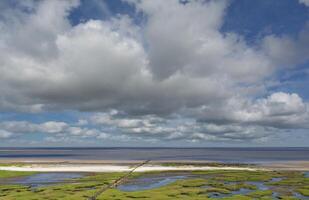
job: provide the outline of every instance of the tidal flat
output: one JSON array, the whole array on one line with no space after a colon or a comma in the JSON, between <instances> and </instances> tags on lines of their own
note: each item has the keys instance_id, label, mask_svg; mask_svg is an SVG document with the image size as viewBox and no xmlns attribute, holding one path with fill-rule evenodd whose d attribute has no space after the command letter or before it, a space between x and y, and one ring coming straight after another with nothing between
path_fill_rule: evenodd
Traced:
<instances>
[{"instance_id":1,"label":"tidal flat","mask_svg":"<svg viewBox=\"0 0 309 200\"><path fill-rule=\"evenodd\" d=\"M284 199L288 200L301 199L309 199L309 183L308 172L299 171L269 170L257 170L253 171L243 170L205 170L201 171L175 171L135 172L125 179L117 184L112 184L126 175L126 172L101 172L79 173L63 172L58 176L56 172L51 173L45 172L26 172L0 171L0 200L54 200L58 199L67 200L92 199L95 195L95 199L102 200L110 199L115 200L149 199L164 200L183 199L188 200L211 199L242 200L265 199ZM43 178L39 183L31 184L31 180L37 180L35 177ZM51 181L53 177L63 177L63 179ZM20 180L30 180L24 182Z\"/></svg>"}]
</instances>

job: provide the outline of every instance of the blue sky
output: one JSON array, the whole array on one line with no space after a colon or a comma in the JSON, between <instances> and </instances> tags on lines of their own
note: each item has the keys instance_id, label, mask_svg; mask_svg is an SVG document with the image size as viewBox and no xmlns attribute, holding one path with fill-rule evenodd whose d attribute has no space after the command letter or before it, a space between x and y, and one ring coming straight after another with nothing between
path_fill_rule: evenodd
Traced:
<instances>
[{"instance_id":1,"label":"blue sky","mask_svg":"<svg viewBox=\"0 0 309 200\"><path fill-rule=\"evenodd\" d=\"M309 130L309 47L309 0L270 0L250 1L242 0L194 1L160 0L156 1L114 0L79 0L59 1L29 0L25 1L0 1L0 146L194 146L308 146Z\"/></svg>"}]
</instances>

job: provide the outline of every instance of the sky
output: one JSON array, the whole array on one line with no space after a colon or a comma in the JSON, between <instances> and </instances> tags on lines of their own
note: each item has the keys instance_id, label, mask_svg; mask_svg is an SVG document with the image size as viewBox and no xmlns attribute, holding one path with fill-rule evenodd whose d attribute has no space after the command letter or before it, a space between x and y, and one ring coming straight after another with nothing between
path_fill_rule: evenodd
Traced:
<instances>
[{"instance_id":1,"label":"sky","mask_svg":"<svg viewBox=\"0 0 309 200\"><path fill-rule=\"evenodd\" d=\"M240 147L266 146L309 146L309 0L261 0L257 1L239 0L59 0L2 0L0 4L0 147L54 147L67 146L90 147Z\"/></svg>"}]
</instances>

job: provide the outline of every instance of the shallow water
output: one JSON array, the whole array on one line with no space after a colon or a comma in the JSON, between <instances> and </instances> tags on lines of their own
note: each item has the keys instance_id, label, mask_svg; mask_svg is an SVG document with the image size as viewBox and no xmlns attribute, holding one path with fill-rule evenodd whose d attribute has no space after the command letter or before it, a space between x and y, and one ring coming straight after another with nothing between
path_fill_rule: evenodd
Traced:
<instances>
[{"instance_id":1,"label":"shallow water","mask_svg":"<svg viewBox=\"0 0 309 200\"><path fill-rule=\"evenodd\" d=\"M10 179L6 181L6 184L17 184L26 185L31 187L34 188L55 184L60 183L61 183L72 180L73 179L80 178L84 176L84 174L80 173L40 173L38 174L31 175L29 176L16 178L14 179Z\"/></svg>"},{"instance_id":2,"label":"shallow water","mask_svg":"<svg viewBox=\"0 0 309 200\"><path fill-rule=\"evenodd\" d=\"M242 188L239 190L233 191L232 190L230 194L224 194L216 192L212 192L208 194L208 197L215 198L220 198L227 197L235 195L239 195L239 194L243 195L250 194L248 193L255 191L248 189ZM257 188L257 190L268 190L270 189L269 186L266 185L265 182L257 181L248 181L247 184L255 185ZM282 180L284 178L279 178L279 177L277 178L273 178L268 182L277 182ZM272 195L273 199L277 199L278 193L275 192L274 191ZM224 184L233 184L235 183L228 182Z\"/></svg>"},{"instance_id":3,"label":"shallow water","mask_svg":"<svg viewBox=\"0 0 309 200\"><path fill-rule=\"evenodd\" d=\"M220 198L229 197L235 195L241 194L242 195L246 195L254 191L249 189L241 188L241 189L237 191L233 191L229 194L224 194L216 192L214 192L208 193L208 197L213 198ZM255 185L257 188L257 190L271 190L271 188L267 185L266 184L267 182L254 181L245 182L248 184ZM309 200L309 198L300 194L301 193L293 192L293 196L298 199L301 200ZM272 199L282 199L278 196L280 196L277 192L273 192L272 195ZM277 182L283 180L283 178L274 178L269 181L270 182ZM309 173L307 172L306 171L306 175L307 177ZM231 183L225 183L228 184L233 184ZM204 187L207 188L209 187Z\"/></svg>"},{"instance_id":4,"label":"shallow water","mask_svg":"<svg viewBox=\"0 0 309 200\"><path fill-rule=\"evenodd\" d=\"M235 195L240 195L238 194L245 195L249 193L255 191L253 190L248 189L244 188L239 189L241 190L232 191L228 194L226 194L215 192L208 193L208 197L213 198L218 198L229 197ZM248 184L255 185L257 188L257 190L267 190L269 189L268 186L265 185L264 182L255 182L251 181L249 182L245 182ZM233 183L224 183L227 184L235 184Z\"/></svg>"},{"instance_id":5,"label":"shallow water","mask_svg":"<svg viewBox=\"0 0 309 200\"><path fill-rule=\"evenodd\" d=\"M254 181L256 182L250 181L245 183L249 184L254 185L256 186L258 190L268 190L269 188L264 182Z\"/></svg>"},{"instance_id":6,"label":"shallow water","mask_svg":"<svg viewBox=\"0 0 309 200\"><path fill-rule=\"evenodd\" d=\"M309 198L309 197L304 196L299 193L295 192L294 191L293 196L297 198L297 199L304 200L308 200Z\"/></svg>"},{"instance_id":7,"label":"shallow water","mask_svg":"<svg viewBox=\"0 0 309 200\"><path fill-rule=\"evenodd\" d=\"M88 160L168 160L188 160L211 161L239 163L251 163L270 162L293 161L309 161L309 148L266 148L262 147L260 148L0 148L0 159L25 159L23 160L41 159Z\"/></svg>"},{"instance_id":8,"label":"shallow water","mask_svg":"<svg viewBox=\"0 0 309 200\"><path fill-rule=\"evenodd\" d=\"M143 177L135 179L129 182L118 186L118 189L122 191L137 191L153 189L161 187L167 185L176 181L179 180L187 178L187 176L170 176L166 175L168 176L161 176L157 177L155 176Z\"/></svg>"},{"instance_id":9,"label":"shallow water","mask_svg":"<svg viewBox=\"0 0 309 200\"><path fill-rule=\"evenodd\" d=\"M253 191L253 190L243 188L239 189L241 190L233 191L229 194L225 194L216 192L212 192L208 193L208 197L213 198L219 198L228 197L230 196L242 194L243 195L247 194Z\"/></svg>"},{"instance_id":10,"label":"shallow water","mask_svg":"<svg viewBox=\"0 0 309 200\"><path fill-rule=\"evenodd\" d=\"M284 179L280 177L276 177L278 178L272 178L270 181L271 183L278 182Z\"/></svg>"}]
</instances>

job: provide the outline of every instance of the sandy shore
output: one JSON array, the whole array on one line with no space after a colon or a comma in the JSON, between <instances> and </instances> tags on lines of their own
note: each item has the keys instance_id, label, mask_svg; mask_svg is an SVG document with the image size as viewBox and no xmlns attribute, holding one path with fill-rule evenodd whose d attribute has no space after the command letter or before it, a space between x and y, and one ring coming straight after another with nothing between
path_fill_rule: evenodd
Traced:
<instances>
[{"instance_id":1,"label":"sandy shore","mask_svg":"<svg viewBox=\"0 0 309 200\"><path fill-rule=\"evenodd\" d=\"M280 162L264 163L260 166L263 166L265 168L275 170L281 170L298 171L309 171L309 161L283 161L285 162Z\"/></svg>"},{"instance_id":2,"label":"sandy shore","mask_svg":"<svg viewBox=\"0 0 309 200\"><path fill-rule=\"evenodd\" d=\"M135 166L143 161L133 160L67 160L51 159L31 160L11 159L9 160L0 160L0 170L21 171L57 172L126 172L131 170ZM148 164L141 167L136 170L137 172L160 171L185 171L208 170L279 170L302 171L309 171L309 161L292 161L260 163L255 165L237 164L224 164L216 166L212 161L191 161L185 160L181 161L177 160L178 161L168 160L170 161L163 160L165 161L152 161ZM167 166L166 163L177 163L177 165L173 165ZM1 164L10 164L6 165L1 166Z\"/></svg>"},{"instance_id":3,"label":"sandy shore","mask_svg":"<svg viewBox=\"0 0 309 200\"><path fill-rule=\"evenodd\" d=\"M102 165L98 164L94 165L81 164L83 165L77 164L30 164L32 165L14 166L0 166L0 170L13 171L26 171L49 172L128 172L132 170L132 165ZM152 165L146 165L142 166L135 170L137 172L165 171L186 171L209 170L249 170L247 171L263 170L260 168L238 167L221 167L199 166L192 166L188 165L180 166L174 166Z\"/></svg>"}]
</instances>

